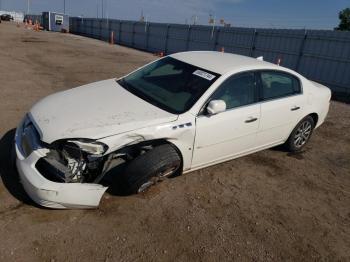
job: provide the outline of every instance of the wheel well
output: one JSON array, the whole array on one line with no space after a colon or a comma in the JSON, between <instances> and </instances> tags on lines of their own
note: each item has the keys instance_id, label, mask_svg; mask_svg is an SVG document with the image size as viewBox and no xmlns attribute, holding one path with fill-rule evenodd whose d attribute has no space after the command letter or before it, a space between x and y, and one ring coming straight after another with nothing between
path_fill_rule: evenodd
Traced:
<instances>
[{"instance_id":1,"label":"wheel well","mask_svg":"<svg viewBox=\"0 0 350 262\"><path fill-rule=\"evenodd\" d=\"M116 151L117 152L124 151L130 149L134 149L141 148L147 146L152 146L152 147L168 144L175 148L175 149L179 156L183 166L183 158L182 154L180 150L176 145L165 139L155 139L157 140L153 140L143 141L139 143L124 147Z\"/></svg>"},{"instance_id":2,"label":"wheel well","mask_svg":"<svg viewBox=\"0 0 350 262\"><path fill-rule=\"evenodd\" d=\"M183 167L183 157L181 152L179 148L174 144L165 139L160 139L158 140L146 141L150 143L150 145L159 146L157 145L167 144L171 145L176 151L178 154L181 160L181 170Z\"/></svg>"},{"instance_id":3,"label":"wheel well","mask_svg":"<svg viewBox=\"0 0 350 262\"><path fill-rule=\"evenodd\" d=\"M313 113L308 116L311 116L313 118L315 126L317 125L318 119L318 115L315 113Z\"/></svg>"}]
</instances>

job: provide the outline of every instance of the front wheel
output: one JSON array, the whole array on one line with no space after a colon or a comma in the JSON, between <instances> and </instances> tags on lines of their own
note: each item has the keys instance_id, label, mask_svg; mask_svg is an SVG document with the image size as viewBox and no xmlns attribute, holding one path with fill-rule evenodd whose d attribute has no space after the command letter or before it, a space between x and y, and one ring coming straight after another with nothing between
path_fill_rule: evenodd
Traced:
<instances>
[{"instance_id":1,"label":"front wheel","mask_svg":"<svg viewBox=\"0 0 350 262\"><path fill-rule=\"evenodd\" d=\"M307 116L299 122L292 132L285 145L286 145L287 149L292 152L297 152L302 150L310 139L315 125L313 118L311 116Z\"/></svg>"},{"instance_id":2,"label":"front wheel","mask_svg":"<svg viewBox=\"0 0 350 262\"><path fill-rule=\"evenodd\" d=\"M130 162L126 167L123 175L124 185L125 186L124 190L129 194L135 194L143 192L153 185L167 178L173 177L181 174L181 170L182 164L181 159L179 155L174 146L167 144L163 144L155 147L149 151L139 156Z\"/></svg>"}]
</instances>

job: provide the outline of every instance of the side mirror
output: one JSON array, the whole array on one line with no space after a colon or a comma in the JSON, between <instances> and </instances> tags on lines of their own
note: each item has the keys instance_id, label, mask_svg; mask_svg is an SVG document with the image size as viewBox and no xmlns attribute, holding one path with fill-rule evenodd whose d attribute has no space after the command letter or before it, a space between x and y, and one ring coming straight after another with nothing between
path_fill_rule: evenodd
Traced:
<instances>
[{"instance_id":1,"label":"side mirror","mask_svg":"<svg viewBox=\"0 0 350 262\"><path fill-rule=\"evenodd\" d=\"M207 108L206 108L209 115L214 115L225 111L226 109L226 105L225 101L221 100L213 100L208 104Z\"/></svg>"}]
</instances>

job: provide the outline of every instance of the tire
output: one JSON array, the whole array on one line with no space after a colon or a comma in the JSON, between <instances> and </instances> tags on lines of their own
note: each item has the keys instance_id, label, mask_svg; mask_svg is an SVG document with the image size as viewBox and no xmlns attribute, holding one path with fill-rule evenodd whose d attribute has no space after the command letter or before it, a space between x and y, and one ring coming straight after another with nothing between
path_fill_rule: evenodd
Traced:
<instances>
[{"instance_id":1,"label":"tire","mask_svg":"<svg viewBox=\"0 0 350 262\"><path fill-rule=\"evenodd\" d=\"M164 144L158 146L143 154L137 157L128 164L125 169L123 173L122 178L124 190L126 194L134 194L141 193L145 191L151 186L167 178L171 178L176 176L181 175L182 163L181 159L174 146L168 144Z\"/></svg>"},{"instance_id":2,"label":"tire","mask_svg":"<svg viewBox=\"0 0 350 262\"><path fill-rule=\"evenodd\" d=\"M291 152L298 152L302 150L306 145L310 139L312 135L315 126L315 122L311 116L307 116L301 120L294 129L285 144L286 148Z\"/></svg>"},{"instance_id":3,"label":"tire","mask_svg":"<svg viewBox=\"0 0 350 262\"><path fill-rule=\"evenodd\" d=\"M10 156L11 160L10 158L11 167L12 167L17 170L16 165L16 160L17 158L15 146L15 141L13 138L12 142Z\"/></svg>"}]
</instances>

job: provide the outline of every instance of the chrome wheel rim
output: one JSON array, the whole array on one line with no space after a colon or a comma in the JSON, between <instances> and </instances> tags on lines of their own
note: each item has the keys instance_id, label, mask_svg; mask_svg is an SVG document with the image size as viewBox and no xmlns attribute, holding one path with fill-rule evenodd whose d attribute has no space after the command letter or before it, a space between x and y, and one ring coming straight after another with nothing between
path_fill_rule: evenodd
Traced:
<instances>
[{"instance_id":1,"label":"chrome wheel rim","mask_svg":"<svg viewBox=\"0 0 350 262\"><path fill-rule=\"evenodd\" d=\"M298 148L300 148L305 145L308 140L310 137L312 130L312 126L310 122L308 121L306 121L302 123L297 130L295 135L294 138L294 145Z\"/></svg>"},{"instance_id":2,"label":"chrome wheel rim","mask_svg":"<svg viewBox=\"0 0 350 262\"><path fill-rule=\"evenodd\" d=\"M157 175L151 178L146 182L141 185L138 190L138 194L139 193L145 192L148 189L153 185L169 177L177 171L179 167L179 165L175 165L165 169L166 170L162 171Z\"/></svg>"}]
</instances>

